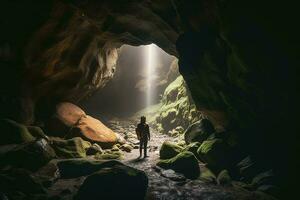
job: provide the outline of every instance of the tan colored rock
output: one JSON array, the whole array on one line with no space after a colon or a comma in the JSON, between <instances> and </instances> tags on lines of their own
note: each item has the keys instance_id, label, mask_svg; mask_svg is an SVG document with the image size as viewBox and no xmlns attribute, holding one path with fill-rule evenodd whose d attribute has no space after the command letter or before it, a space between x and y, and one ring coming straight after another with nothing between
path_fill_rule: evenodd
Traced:
<instances>
[{"instance_id":1,"label":"tan colored rock","mask_svg":"<svg viewBox=\"0 0 300 200\"><path fill-rule=\"evenodd\" d=\"M86 140L94 143L98 143L102 148L109 148L116 144L118 140L118 135L100 121L88 115L78 106L68 102L62 102L56 106L56 114L47 125L48 134L66 138L77 137L81 137Z\"/></svg>"},{"instance_id":2,"label":"tan colored rock","mask_svg":"<svg viewBox=\"0 0 300 200\"><path fill-rule=\"evenodd\" d=\"M111 146L116 143L117 143L117 138L118 140L117 134L107 127L100 121L90 116L86 115L80 119L77 125L75 125L78 130L79 128L82 137L87 140L90 141L99 143L102 147Z\"/></svg>"},{"instance_id":3,"label":"tan colored rock","mask_svg":"<svg viewBox=\"0 0 300 200\"><path fill-rule=\"evenodd\" d=\"M62 102L56 106L56 114L58 119L68 126L72 126L78 123L78 121L82 118L80 117L86 116L86 113L79 107L71 103L67 102Z\"/></svg>"}]
</instances>

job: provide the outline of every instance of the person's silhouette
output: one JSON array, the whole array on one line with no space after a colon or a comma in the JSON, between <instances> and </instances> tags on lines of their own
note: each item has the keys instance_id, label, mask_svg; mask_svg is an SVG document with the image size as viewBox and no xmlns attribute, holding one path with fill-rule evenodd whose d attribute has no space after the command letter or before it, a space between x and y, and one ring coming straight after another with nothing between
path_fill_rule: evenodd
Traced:
<instances>
[{"instance_id":1,"label":"person's silhouette","mask_svg":"<svg viewBox=\"0 0 300 200\"><path fill-rule=\"evenodd\" d=\"M148 124L146 122L146 117L142 115L140 123L137 125L136 132L138 138L140 142L139 151L140 149L140 158L142 155L142 150L144 147L144 157L147 157L147 144L149 140L150 142L150 132Z\"/></svg>"}]
</instances>

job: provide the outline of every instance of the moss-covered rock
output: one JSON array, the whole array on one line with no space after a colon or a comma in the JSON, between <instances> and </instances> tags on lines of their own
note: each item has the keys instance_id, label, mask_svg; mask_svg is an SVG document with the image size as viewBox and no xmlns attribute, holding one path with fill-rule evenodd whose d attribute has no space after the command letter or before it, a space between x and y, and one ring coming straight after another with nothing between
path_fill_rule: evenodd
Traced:
<instances>
[{"instance_id":1,"label":"moss-covered rock","mask_svg":"<svg viewBox=\"0 0 300 200\"><path fill-rule=\"evenodd\" d=\"M94 155L98 153L100 154L104 152L103 151L101 147L96 143L93 144L93 145L86 150L86 155Z\"/></svg>"},{"instance_id":2,"label":"moss-covered rock","mask_svg":"<svg viewBox=\"0 0 300 200\"><path fill-rule=\"evenodd\" d=\"M86 178L75 197L74 200L83 200L90 199L88 200L111 199L144 199L147 190L148 184L148 179L145 173L139 170L123 165L116 165L104 168Z\"/></svg>"},{"instance_id":3,"label":"moss-covered rock","mask_svg":"<svg viewBox=\"0 0 300 200\"><path fill-rule=\"evenodd\" d=\"M180 153L183 149L184 148L180 146L173 142L169 141L165 141L162 145L159 154L160 152L160 158L163 159L169 159L175 156Z\"/></svg>"},{"instance_id":4,"label":"moss-covered rock","mask_svg":"<svg viewBox=\"0 0 300 200\"><path fill-rule=\"evenodd\" d=\"M192 142L194 143L191 143L184 148L184 150L189 151L193 153L197 159L199 159L199 155L198 155L197 151L199 148L201 144L202 143L196 142Z\"/></svg>"},{"instance_id":5,"label":"moss-covered rock","mask_svg":"<svg viewBox=\"0 0 300 200\"><path fill-rule=\"evenodd\" d=\"M40 127L36 126L27 126L27 128L31 135L35 137L36 138L43 138L47 140L49 140L48 136L47 135L46 136L44 132Z\"/></svg>"},{"instance_id":6,"label":"moss-covered rock","mask_svg":"<svg viewBox=\"0 0 300 200\"><path fill-rule=\"evenodd\" d=\"M133 149L134 148L130 145L128 144L124 144L119 148L122 150L126 152L131 152Z\"/></svg>"},{"instance_id":7,"label":"moss-covered rock","mask_svg":"<svg viewBox=\"0 0 300 200\"><path fill-rule=\"evenodd\" d=\"M161 105L159 109L160 114L156 117L156 122L163 133L168 133L169 131L173 131L177 133L182 133L178 130L175 129L178 127L183 127L183 129L187 128L189 124L194 122L198 120L200 116L200 114L197 110L190 95L187 90L186 85L182 76L178 76L173 82L169 84L165 90L161 101Z\"/></svg>"},{"instance_id":8,"label":"moss-covered rock","mask_svg":"<svg viewBox=\"0 0 300 200\"><path fill-rule=\"evenodd\" d=\"M156 165L165 169L172 169L175 171L184 175L188 178L194 179L199 177L200 173L200 170L197 158L196 158L192 152L187 151L183 151L172 158L171 159L161 160Z\"/></svg>"},{"instance_id":9,"label":"moss-covered rock","mask_svg":"<svg viewBox=\"0 0 300 200\"><path fill-rule=\"evenodd\" d=\"M39 139L39 140L26 143L19 145L5 153L1 155L0 156L0 166L7 166L7 165L16 167L21 168L28 169L32 171L34 171L38 169L49 162L52 159L56 157L55 151L52 148L49 144L45 139Z\"/></svg>"},{"instance_id":10,"label":"moss-covered rock","mask_svg":"<svg viewBox=\"0 0 300 200\"><path fill-rule=\"evenodd\" d=\"M13 144L19 144L21 143L33 141L35 138L33 137L25 126L14 121L7 119L1 119L0 122L0 126L1 136L0 145Z\"/></svg>"},{"instance_id":11,"label":"moss-covered rock","mask_svg":"<svg viewBox=\"0 0 300 200\"><path fill-rule=\"evenodd\" d=\"M95 155L95 158L101 160L109 160L118 159L122 159L123 157L123 155L121 151L107 151L101 154L99 153Z\"/></svg>"},{"instance_id":12,"label":"moss-covered rock","mask_svg":"<svg viewBox=\"0 0 300 200\"><path fill-rule=\"evenodd\" d=\"M89 175L103 168L107 167L111 167L115 165L120 165L121 163L117 161L104 161L88 159L77 158L75 159L62 160L57 163L58 169L59 167L60 174L62 178L75 178L77 177Z\"/></svg>"},{"instance_id":13,"label":"moss-covered rock","mask_svg":"<svg viewBox=\"0 0 300 200\"><path fill-rule=\"evenodd\" d=\"M223 170L218 174L217 179L217 183L220 185L231 185L231 181L232 181L230 174L229 174L228 170L224 169L226 170Z\"/></svg>"},{"instance_id":14,"label":"moss-covered rock","mask_svg":"<svg viewBox=\"0 0 300 200\"><path fill-rule=\"evenodd\" d=\"M214 185L217 181L216 180L216 175L208 168L204 166L202 166L201 169L200 177L199 178L203 181L209 183L214 183Z\"/></svg>"},{"instance_id":15,"label":"moss-covered rock","mask_svg":"<svg viewBox=\"0 0 300 200\"><path fill-rule=\"evenodd\" d=\"M220 139L215 139L211 140L207 140L203 142L197 151L197 153L200 159L204 162L205 162L211 167L220 169L226 167L227 163L228 155L228 148L224 142Z\"/></svg>"},{"instance_id":16,"label":"moss-covered rock","mask_svg":"<svg viewBox=\"0 0 300 200\"><path fill-rule=\"evenodd\" d=\"M199 142L201 143L208 138L211 134L215 132L215 130L213 124L207 119L202 119L198 121L189 126L185 132L184 135L185 140L187 144L191 143L192 142Z\"/></svg>"},{"instance_id":17,"label":"moss-covered rock","mask_svg":"<svg viewBox=\"0 0 300 200\"><path fill-rule=\"evenodd\" d=\"M76 137L71 139L66 140L58 138L52 138L52 146L58 156L58 157L65 158L82 158L86 157L86 150L91 147L91 143L87 141L85 141L81 138L80 137Z\"/></svg>"}]
</instances>

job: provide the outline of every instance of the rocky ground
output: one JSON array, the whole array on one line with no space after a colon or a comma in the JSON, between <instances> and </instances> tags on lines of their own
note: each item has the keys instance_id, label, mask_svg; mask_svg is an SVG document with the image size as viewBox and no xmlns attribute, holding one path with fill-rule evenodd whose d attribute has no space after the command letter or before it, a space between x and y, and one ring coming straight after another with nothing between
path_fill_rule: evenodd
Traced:
<instances>
[{"instance_id":1,"label":"rocky ground","mask_svg":"<svg viewBox=\"0 0 300 200\"><path fill-rule=\"evenodd\" d=\"M190 200L194 199L217 200L230 200L236 199L243 200L274 199L271 197L263 193L249 191L243 188L239 182L232 182L232 184L224 186L218 185L213 181L209 183L203 179L189 180L182 175L171 170L165 170L156 166L156 164L159 160L159 150L162 144L166 140L174 141L180 143L179 139L158 133L155 129L151 129L151 140L148 146L148 158L139 158L138 142L135 136L135 126L137 122L122 120L112 120L107 123L109 127L116 132L122 134L127 140L127 142L131 143L134 147L131 152L125 152L122 162L132 167L145 171L149 180L149 185L146 199L157 200L174 200L183 199ZM201 171L205 168L205 164L199 161L199 164Z\"/></svg>"}]
</instances>

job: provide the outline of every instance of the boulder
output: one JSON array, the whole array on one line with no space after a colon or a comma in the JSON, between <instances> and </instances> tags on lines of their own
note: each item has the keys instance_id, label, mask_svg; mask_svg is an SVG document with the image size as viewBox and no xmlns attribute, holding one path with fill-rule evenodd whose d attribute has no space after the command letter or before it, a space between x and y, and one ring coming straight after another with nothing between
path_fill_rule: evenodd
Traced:
<instances>
[{"instance_id":1,"label":"boulder","mask_svg":"<svg viewBox=\"0 0 300 200\"><path fill-rule=\"evenodd\" d=\"M181 173L186 177L191 179L195 179L199 177L200 173L200 170L197 158L196 158L192 152L187 151L183 151L172 158L171 159L161 160L157 163L157 167L158 166L165 169L172 169L177 172L180 173Z\"/></svg>"},{"instance_id":2,"label":"boulder","mask_svg":"<svg viewBox=\"0 0 300 200\"><path fill-rule=\"evenodd\" d=\"M208 166L212 167L213 168L225 168L227 165L227 159L229 158L228 153L228 148L224 142L220 139L214 139L212 140L207 140L203 142L197 151L198 157L199 155L200 160L208 164Z\"/></svg>"},{"instance_id":3,"label":"boulder","mask_svg":"<svg viewBox=\"0 0 300 200\"><path fill-rule=\"evenodd\" d=\"M211 170L204 166L201 166L201 167L200 171L201 169L200 178L201 180L208 183L213 183L214 185L217 181L216 180L216 176Z\"/></svg>"},{"instance_id":4,"label":"boulder","mask_svg":"<svg viewBox=\"0 0 300 200\"><path fill-rule=\"evenodd\" d=\"M61 137L65 137L69 138L74 137L81 137L86 140L94 143L94 142L98 143L101 147L105 148L109 148L119 141L120 139L117 134L107 127L100 121L86 114L82 109L75 105L67 102L63 102L56 106L56 112L54 116L46 124L47 134Z\"/></svg>"},{"instance_id":5,"label":"boulder","mask_svg":"<svg viewBox=\"0 0 300 200\"><path fill-rule=\"evenodd\" d=\"M193 153L197 159L199 159L199 155L198 155L197 151L199 148L201 144L202 143L196 142L192 142L194 143L191 143L184 148L184 150L189 151Z\"/></svg>"},{"instance_id":6,"label":"boulder","mask_svg":"<svg viewBox=\"0 0 300 200\"><path fill-rule=\"evenodd\" d=\"M53 138L51 139L52 143L52 147L53 147L58 157L63 158L82 158L86 157L86 150L91 147L91 146L90 142L86 141L79 137L77 137L70 139L66 140L58 138Z\"/></svg>"},{"instance_id":7,"label":"boulder","mask_svg":"<svg viewBox=\"0 0 300 200\"><path fill-rule=\"evenodd\" d=\"M231 185L231 180L232 180L230 175L229 174L228 170L222 170L219 174L217 178L217 183L220 185Z\"/></svg>"},{"instance_id":8,"label":"boulder","mask_svg":"<svg viewBox=\"0 0 300 200\"><path fill-rule=\"evenodd\" d=\"M185 142L188 144L192 143L193 142L198 142L202 143L205 140L212 134L216 131L215 130L213 124L207 119L203 119L194 123L188 127L184 133Z\"/></svg>"},{"instance_id":9,"label":"boulder","mask_svg":"<svg viewBox=\"0 0 300 200\"><path fill-rule=\"evenodd\" d=\"M160 152L160 158L163 159L169 159L175 156L180 153L183 149L182 147L173 142L169 141L164 141L164 142L161 147Z\"/></svg>"},{"instance_id":10,"label":"boulder","mask_svg":"<svg viewBox=\"0 0 300 200\"><path fill-rule=\"evenodd\" d=\"M69 179L70 178L75 178L89 175L103 168L109 167L113 167L115 165L120 165L121 163L117 161L106 161L94 160L90 159L90 160L80 158L76 158L74 159L62 160L57 163L61 177Z\"/></svg>"},{"instance_id":11,"label":"boulder","mask_svg":"<svg viewBox=\"0 0 300 200\"><path fill-rule=\"evenodd\" d=\"M49 144L45 139L41 139L27 143L19 145L16 147L1 155L0 164L0 166L4 166L8 165L15 166L19 168L23 168L35 171L41 167L46 164L52 159L56 157L55 151L52 148Z\"/></svg>"},{"instance_id":12,"label":"boulder","mask_svg":"<svg viewBox=\"0 0 300 200\"><path fill-rule=\"evenodd\" d=\"M1 136L0 145L14 144L18 144L26 142L30 142L34 140L35 138L31 135L26 127L26 126L23 125L11 120L7 119L1 119L0 122L0 126Z\"/></svg>"},{"instance_id":13,"label":"boulder","mask_svg":"<svg viewBox=\"0 0 300 200\"><path fill-rule=\"evenodd\" d=\"M187 179L182 175L177 173L176 174L174 170L170 169L166 170L161 170L161 175L164 177L174 181L184 181Z\"/></svg>"},{"instance_id":14,"label":"boulder","mask_svg":"<svg viewBox=\"0 0 300 200\"><path fill-rule=\"evenodd\" d=\"M34 194L42 194L46 193L44 188L41 184L34 180L33 176L32 176L30 171L23 169L19 169L11 168L13 169L5 170L1 171L0 178L0 184L1 192L2 192L8 195L9 199L19 199L19 198L13 198L20 195L17 195L17 193L22 193L23 198L20 198L20 199L32 199L30 198L24 198L26 196Z\"/></svg>"},{"instance_id":15,"label":"boulder","mask_svg":"<svg viewBox=\"0 0 300 200\"><path fill-rule=\"evenodd\" d=\"M122 150L126 152L131 152L133 148L131 145L127 144L123 144L120 148Z\"/></svg>"},{"instance_id":16,"label":"boulder","mask_svg":"<svg viewBox=\"0 0 300 200\"><path fill-rule=\"evenodd\" d=\"M100 121L90 116L85 116L81 118L76 126L77 127L73 129L72 133L79 136L84 138L85 140L98 143L101 147L105 148L109 148L111 147L118 142L118 138L117 134L107 127Z\"/></svg>"},{"instance_id":17,"label":"boulder","mask_svg":"<svg viewBox=\"0 0 300 200\"><path fill-rule=\"evenodd\" d=\"M93 144L93 145L86 150L86 155L94 155L98 153L100 154L104 152L103 151L101 147L96 143Z\"/></svg>"},{"instance_id":18,"label":"boulder","mask_svg":"<svg viewBox=\"0 0 300 200\"><path fill-rule=\"evenodd\" d=\"M147 190L148 184L148 179L145 173L139 170L123 165L113 165L115 166L103 168L91 175L86 178L75 197L74 200L96 200L103 199L107 200L124 199L144 199Z\"/></svg>"},{"instance_id":19,"label":"boulder","mask_svg":"<svg viewBox=\"0 0 300 200\"><path fill-rule=\"evenodd\" d=\"M119 151L107 151L102 154L96 154L95 158L101 160L110 160L117 159L121 159L123 158L123 154Z\"/></svg>"}]
</instances>

